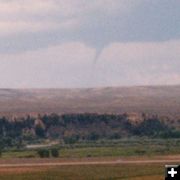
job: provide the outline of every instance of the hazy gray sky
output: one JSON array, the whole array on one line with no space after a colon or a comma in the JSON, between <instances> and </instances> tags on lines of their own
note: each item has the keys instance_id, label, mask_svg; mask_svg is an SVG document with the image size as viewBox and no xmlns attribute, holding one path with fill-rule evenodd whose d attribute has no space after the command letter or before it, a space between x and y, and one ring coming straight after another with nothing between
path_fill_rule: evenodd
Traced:
<instances>
[{"instance_id":1,"label":"hazy gray sky","mask_svg":"<svg viewBox=\"0 0 180 180\"><path fill-rule=\"evenodd\" d=\"M180 0L79 0L0 0L0 88L57 87L88 87L111 86L135 85L180 84Z\"/></svg>"}]
</instances>

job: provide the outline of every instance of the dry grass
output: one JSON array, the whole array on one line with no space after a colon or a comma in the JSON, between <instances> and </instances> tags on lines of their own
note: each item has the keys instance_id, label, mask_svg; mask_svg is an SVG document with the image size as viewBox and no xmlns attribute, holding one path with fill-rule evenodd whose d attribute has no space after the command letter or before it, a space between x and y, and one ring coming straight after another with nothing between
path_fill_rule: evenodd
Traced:
<instances>
[{"instance_id":1,"label":"dry grass","mask_svg":"<svg viewBox=\"0 0 180 180\"><path fill-rule=\"evenodd\" d=\"M134 177L131 179L127 179L130 180L164 180L164 176L159 176L155 175L157 176L148 176L136 177L138 178Z\"/></svg>"},{"instance_id":2,"label":"dry grass","mask_svg":"<svg viewBox=\"0 0 180 180\"><path fill-rule=\"evenodd\" d=\"M129 180L159 180L163 179L164 171L164 164L159 164L153 165L147 164L149 165L86 165L82 166L54 167L41 168L43 167L37 168L23 168L25 167L17 168L7 168L6 170L1 169L0 172L0 179L3 180L58 180L93 180L116 180L120 179Z\"/></svg>"},{"instance_id":3,"label":"dry grass","mask_svg":"<svg viewBox=\"0 0 180 180\"><path fill-rule=\"evenodd\" d=\"M45 171L49 169L47 168L43 167L45 168L37 167L39 168L29 167L17 167L13 168L13 167L11 168L0 168L0 175L5 174L3 175L7 174L11 174L15 175L20 174L31 173Z\"/></svg>"},{"instance_id":4,"label":"dry grass","mask_svg":"<svg viewBox=\"0 0 180 180\"><path fill-rule=\"evenodd\" d=\"M122 87L102 88L80 89L25 89L27 90L19 89L0 89L0 109L1 115L13 115L20 116L25 115L28 113L32 115L36 115L39 113L76 113L80 112L99 113L117 113L132 112L154 114L165 115L175 117L180 117L180 113L179 109L180 105L180 86L148 86L142 87Z\"/></svg>"}]
</instances>

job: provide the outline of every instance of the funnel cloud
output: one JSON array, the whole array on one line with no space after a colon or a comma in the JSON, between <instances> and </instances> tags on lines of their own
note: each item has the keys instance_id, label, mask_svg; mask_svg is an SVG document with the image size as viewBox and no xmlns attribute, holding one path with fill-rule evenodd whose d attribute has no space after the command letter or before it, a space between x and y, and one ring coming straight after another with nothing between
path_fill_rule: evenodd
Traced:
<instances>
[{"instance_id":1,"label":"funnel cloud","mask_svg":"<svg viewBox=\"0 0 180 180\"><path fill-rule=\"evenodd\" d=\"M154 1L150 0L94 0L90 1L78 0L27 0L26 2L22 0L3 1L0 4L0 88L56 88L66 87L70 88L87 87L117 86L148 85L159 85L180 84L180 72L178 67L180 66L180 0L158 0Z\"/></svg>"}]
</instances>

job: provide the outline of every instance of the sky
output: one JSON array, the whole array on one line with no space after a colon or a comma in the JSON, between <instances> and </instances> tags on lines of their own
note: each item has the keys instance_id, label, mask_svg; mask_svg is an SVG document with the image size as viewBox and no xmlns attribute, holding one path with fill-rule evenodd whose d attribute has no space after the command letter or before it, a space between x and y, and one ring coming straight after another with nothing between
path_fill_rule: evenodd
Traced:
<instances>
[{"instance_id":1,"label":"sky","mask_svg":"<svg viewBox=\"0 0 180 180\"><path fill-rule=\"evenodd\" d=\"M180 84L180 0L74 0L0 0L0 88L84 88L95 87L118 86L151 85L169 85Z\"/></svg>"}]
</instances>

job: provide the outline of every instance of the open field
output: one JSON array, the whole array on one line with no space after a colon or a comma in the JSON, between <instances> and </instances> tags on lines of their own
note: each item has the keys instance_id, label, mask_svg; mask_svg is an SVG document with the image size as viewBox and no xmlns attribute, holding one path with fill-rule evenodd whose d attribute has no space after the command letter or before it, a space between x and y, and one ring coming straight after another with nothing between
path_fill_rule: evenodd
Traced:
<instances>
[{"instance_id":1,"label":"open field","mask_svg":"<svg viewBox=\"0 0 180 180\"><path fill-rule=\"evenodd\" d=\"M146 156L169 155L175 155L180 154L180 140L178 139L149 139L139 138L136 138L132 139L127 139L106 141L88 142L84 142L68 145L60 145L62 144L57 145L57 148L59 148L59 153L61 158L74 158L97 157L117 157ZM37 150L35 149L24 149L20 150L16 149L12 150L4 151L2 154L1 159L20 158L36 158L38 157Z\"/></svg>"},{"instance_id":2,"label":"open field","mask_svg":"<svg viewBox=\"0 0 180 180\"><path fill-rule=\"evenodd\" d=\"M164 168L166 164L180 164L180 155L175 156L156 156L151 158L140 156L142 157L116 158L93 158L71 159L64 159L60 158L56 159L51 158L45 159L37 159L39 158L31 159L0 159L0 179L3 180L60 180L95 180L117 180L121 179L128 180L164 180Z\"/></svg>"},{"instance_id":3,"label":"open field","mask_svg":"<svg viewBox=\"0 0 180 180\"><path fill-rule=\"evenodd\" d=\"M0 173L0 179L3 180L30 180L34 179L35 180L60 180L58 179L65 180L101 180L99 179L106 180L116 180L120 179L137 180L163 180L164 174L164 166L162 165L155 165L153 168L152 165L148 165L144 166L140 165L136 166L128 165L123 166L117 165L90 165L86 166L77 166L75 167L71 166L67 167L41 168L37 169L39 170L32 168L13 168L7 169L3 171L1 168Z\"/></svg>"},{"instance_id":4,"label":"open field","mask_svg":"<svg viewBox=\"0 0 180 180\"><path fill-rule=\"evenodd\" d=\"M68 164L59 166L58 165L54 166L49 165L45 166L23 166L23 165L15 167L5 167L7 168L0 167L0 179L3 180L33 180L31 179L38 180L60 180L58 179L74 180L78 179L79 180L97 180L101 179L106 180L124 179L133 180L164 180L164 168L165 162L161 162L161 160L155 162L147 160L138 161L139 163L133 160L129 161L124 161L125 163L120 162L122 161L97 161L93 165L92 161L87 161L86 159L86 163L82 161L79 162L85 164L79 164L75 160L73 163L77 163L77 164L72 164L72 161L68 166ZM104 164L101 163L104 162ZM179 161L180 163L180 158Z\"/></svg>"}]
</instances>

